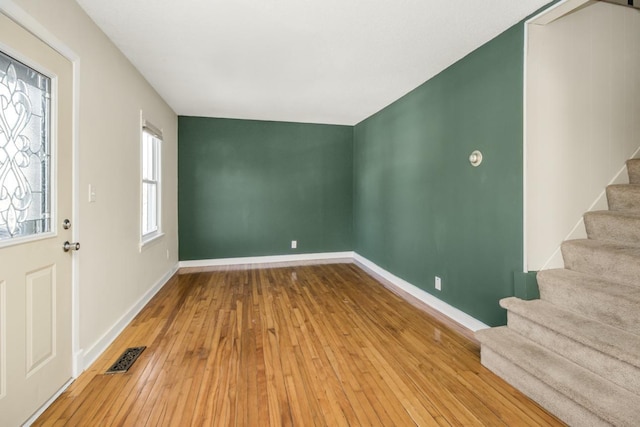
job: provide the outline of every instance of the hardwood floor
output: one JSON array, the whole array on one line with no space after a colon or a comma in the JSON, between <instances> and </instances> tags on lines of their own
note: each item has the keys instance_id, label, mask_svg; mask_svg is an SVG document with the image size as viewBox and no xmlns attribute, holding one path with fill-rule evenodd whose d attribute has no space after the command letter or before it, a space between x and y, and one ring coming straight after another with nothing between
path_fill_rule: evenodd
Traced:
<instances>
[{"instance_id":1,"label":"hardwood floor","mask_svg":"<svg viewBox=\"0 0 640 427\"><path fill-rule=\"evenodd\" d=\"M352 263L327 265L214 271L174 276L91 368L82 374L36 421L36 426L189 426L294 426L353 426L562 425L559 421L480 365L478 345L396 296ZM103 374L127 347L148 346L126 374Z\"/></svg>"}]
</instances>

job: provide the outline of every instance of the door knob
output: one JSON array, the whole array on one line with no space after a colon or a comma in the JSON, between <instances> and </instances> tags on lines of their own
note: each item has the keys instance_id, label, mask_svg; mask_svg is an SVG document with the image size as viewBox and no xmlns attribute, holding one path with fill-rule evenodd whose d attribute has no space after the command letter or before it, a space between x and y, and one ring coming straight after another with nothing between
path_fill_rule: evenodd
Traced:
<instances>
[{"instance_id":1,"label":"door knob","mask_svg":"<svg viewBox=\"0 0 640 427\"><path fill-rule=\"evenodd\" d=\"M80 243L78 242L74 242L70 243L69 241L65 241L63 245L63 250L66 252L72 251L76 251L80 250Z\"/></svg>"}]
</instances>

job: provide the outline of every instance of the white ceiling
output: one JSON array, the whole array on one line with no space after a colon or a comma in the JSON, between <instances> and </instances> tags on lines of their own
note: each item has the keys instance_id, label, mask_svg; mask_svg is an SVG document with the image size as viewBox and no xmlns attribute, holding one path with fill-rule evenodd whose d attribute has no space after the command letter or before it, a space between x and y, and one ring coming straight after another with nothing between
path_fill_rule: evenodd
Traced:
<instances>
[{"instance_id":1,"label":"white ceiling","mask_svg":"<svg viewBox=\"0 0 640 427\"><path fill-rule=\"evenodd\" d=\"M242 0L76 0L179 115L252 119L354 125L388 105L550 1L547 0Z\"/></svg>"}]
</instances>

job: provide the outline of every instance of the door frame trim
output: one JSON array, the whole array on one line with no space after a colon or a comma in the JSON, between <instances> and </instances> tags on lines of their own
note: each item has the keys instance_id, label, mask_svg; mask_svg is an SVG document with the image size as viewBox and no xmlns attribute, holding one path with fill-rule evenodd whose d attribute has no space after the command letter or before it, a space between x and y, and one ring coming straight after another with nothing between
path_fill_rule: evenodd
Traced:
<instances>
[{"instance_id":1,"label":"door frame trim","mask_svg":"<svg viewBox=\"0 0 640 427\"><path fill-rule=\"evenodd\" d=\"M44 26L12 0L0 0L0 11L41 40L68 60L72 66L72 182L72 212L73 218L72 237L73 241L80 241L79 210L79 197L80 193L79 174L79 110L80 101L79 96L80 90L80 57L67 44L63 42ZM72 368L73 379L77 378L84 368L82 357L83 352L80 346L80 324L79 320L80 312L79 290L80 286L79 253L72 256ZM66 383L61 390L65 389L70 383Z\"/></svg>"}]
</instances>

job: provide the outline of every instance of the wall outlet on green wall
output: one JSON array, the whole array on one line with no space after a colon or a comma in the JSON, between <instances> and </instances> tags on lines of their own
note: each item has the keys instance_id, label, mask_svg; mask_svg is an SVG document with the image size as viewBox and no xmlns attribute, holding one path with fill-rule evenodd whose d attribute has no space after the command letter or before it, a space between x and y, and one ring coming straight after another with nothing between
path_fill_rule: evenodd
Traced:
<instances>
[{"instance_id":1,"label":"wall outlet on green wall","mask_svg":"<svg viewBox=\"0 0 640 427\"><path fill-rule=\"evenodd\" d=\"M291 243L291 247L292 249L296 249L297 247L297 240L292 240Z\"/></svg>"},{"instance_id":2,"label":"wall outlet on green wall","mask_svg":"<svg viewBox=\"0 0 640 427\"><path fill-rule=\"evenodd\" d=\"M439 291L441 291L442 286L441 282L441 278L437 276L435 276L435 289Z\"/></svg>"}]
</instances>

